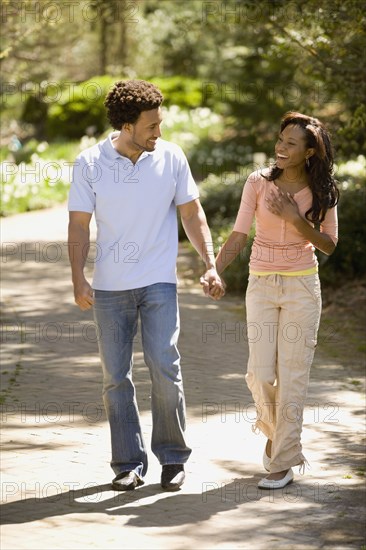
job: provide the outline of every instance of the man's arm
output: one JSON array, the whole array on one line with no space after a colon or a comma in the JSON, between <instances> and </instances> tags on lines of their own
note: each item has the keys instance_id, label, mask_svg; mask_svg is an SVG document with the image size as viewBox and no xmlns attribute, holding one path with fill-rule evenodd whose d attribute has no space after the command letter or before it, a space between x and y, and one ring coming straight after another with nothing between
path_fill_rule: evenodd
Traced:
<instances>
[{"instance_id":1,"label":"man's arm","mask_svg":"<svg viewBox=\"0 0 366 550\"><path fill-rule=\"evenodd\" d=\"M90 245L90 233L89 226L92 214L85 212L74 211L69 213L68 244L69 260L70 260L74 290L75 301L81 310L87 310L91 308L94 302L93 295L93 291L89 283L84 276L84 269Z\"/></svg>"},{"instance_id":2,"label":"man's arm","mask_svg":"<svg viewBox=\"0 0 366 550\"><path fill-rule=\"evenodd\" d=\"M188 238L206 265L206 271L202 278L206 284L203 284L205 294L210 296L215 299L221 298L225 293L223 284L216 270L211 233L207 223L206 216L198 198L187 203L178 206L180 213L183 227Z\"/></svg>"}]
</instances>

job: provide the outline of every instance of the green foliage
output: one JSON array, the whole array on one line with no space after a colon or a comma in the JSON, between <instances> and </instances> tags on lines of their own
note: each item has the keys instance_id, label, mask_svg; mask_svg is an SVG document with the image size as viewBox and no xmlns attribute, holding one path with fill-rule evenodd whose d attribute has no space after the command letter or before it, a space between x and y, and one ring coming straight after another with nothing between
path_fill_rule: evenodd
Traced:
<instances>
[{"instance_id":1,"label":"green foliage","mask_svg":"<svg viewBox=\"0 0 366 550\"><path fill-rule=\"evenodd\" d=\"M349 280L364 277L366 273L366 223L365 219L366 203L366 187L357 189L343 190L341 194L338 210L339 222L339 241L335 252L329 257L319 254L320 270L321 279L324 284L328 284L335 287L340 285L345 280Z\"/></svg>"},{"instance_id":2,"label":"green foliage","mask_svg":"<svg viewBox=\"0 0 366 550\"><path fill-rule=\"evenodd\" d=\"M325 257L320 253L319 257L321 266L320 271L323 283L338 287L340 280L348 280L365 277L366 271L366 220L365 216L366 204L366 156L359 155L356 159L341 164L337 167L336 176L340 182L340 199L338 207L339 229L339 240L335 252L329 257Z\"/></svg>"},{"instance_id":3,"label":"green foliage","mask_svg":"<svg viewBox=\"0 0 366 550\"><path fill-rule=\"evenodd\" d=\"M227 175L236 172L236 178L240 178L240 174L247 171L247 166L250 162L253 156L251 147L247 144L246 140L241 139L240 136L224 138L222 134L220 140L217 135L211 133L206 136L202 136L193 148L188 148L187 155L194 176L198 181L202 181L210 174L220 176L220 179L233 176ZM220 126L225 127L224 119Z\"/></svg>"},{"instance_id":4,"label":"green foliage","mask_svg":"<svg viewBox=\"0 0 366 550\"><path fill-rule=\"evenodd\" d=\"M73 139L80 138L84 135L102 134L108 127L104 102L107 92L118 79L108 76L98 76L71 87L64 83L60 101L49 106L46 128L48 139L62 138ZM164 96L164 106L169 107L175 105L183 109L200 107L202 103L202 86L200 81L189 78L175 77L150 79L152 82L160 88ZM30 97L25 106L24 121L33 122L38 121L36 111L31 109L34 104L34 98Z\"/></svg>"},{"instance_id":5,"label":"green foliage","mask_svg":"<svg viewBox=\"0 0 366 550\"><path fill-rule=\"evenodd\" d=\"M227 153L227 149L223 143L221 148L216 139L223 134L224 128L224 119L219 115L215 114L212 110L207 107L199 107L189 110L183 109L177 105L172 105L168 108L163 105L163 114L162 137L167 140L176 143L182 147L189 161L193 176L198 181L205 179L208 173L215 172L221 173L223 170L223 157L226 160L231 160L234 152L230 150L230 158ZM238 161L238 154L236 158Z\"/></svg>"},{"instance_id":6,"label":"green foliage","mask_svg":"<svg viewBox=\"0 0 366 550\"><path fill-rule=\"evenodd\" d=\"M231 172L219 175L209 174L207 178L199 184L200 200L205 212L208 224L212 232L215 248L222 243L222 232L226 233L227 227L234 222L240 202L241 194L244 181L240 173ZM184 239L184 234L182 227L180 230L180 238Z\"/></svg>"},{"instance_id":7,"label":"green foliage","mask_svg":"<svg viewBox=\"0 0 366 550\"><path fill-rule=\"evenodd\" d=\"M50 207L63 202L67 199L71 176L71 164L80 151L93 143L85 138L80 142L69 142L65 144L50 145L46 142L39 143L34 139L29 141L26 146L18 151L15 156L17 161L6 159L0 163L0 179L1 201L0 216L6 216L27 211Z\"/></svg>"},{"instance_id":8,"label":"green foliage","mask_svg":"<svg viewBox=\"0 0 366 550\"><path fill-rule=\"evenodd\" d=\"M211 227L219 228L232 223L235 219L240 203L242 191L246 178L243 178L243 173L230 172L219 175L210 174L200 185L200 195L202 204L204 208L209 225Z\"/></svg>"},{"instance_id":9,"label":"green foliage","mask_svg":"<svg viewBox=\"0 0 366 550\"><path fill-rule=\"evenodd\" d=\"M366 134L365 130L366 126L366 104L357 106L352 116L349 116L345 122L337 132L336 145L338 152L341 152L343 157L352 156L355 151L364 151L366 146Z\"/></svg>"},{"instance_id":10,"label":"green foliage","mask_svg":"<svg viewBox=\"0 0 366 550\"><path fill-rule=\"evenodd\" d=\"M67 2L52 3L43 11L41 3L20 18L16 0L4 0L2 59L2 94L6 109L15 113L13 100L19 93L24 120L42 130L44 104L38 108L34 99L54 90L54 84L94 81L96 74L107 74L110 79L145 77L159 82L166 97L166 107L174 103L187 108L206 106L230 118L227 123L252 150L270 154L272 136L277 131L279 119L287 109L305 111L327 122L333 132L337 153L345 159L362 151L366 139L364 98L366 94L365 64L359 63L366 48L365 11L359 0L292 0L217 2L158 0L143 0L132 3L103 0L81 0L70 7ZM70 102L63 92L61 99L47 98L52 120L49 125L49 137L80 137L87 129L95 126L97 132L103 131L105 120L94 98L86 102L82 89L73 86L74 99ZM13 114L5 112L6 126L13 121ZM26 90L32 91L33 99L26 99ZM61 128L58 134L58 120Z\"/></svg>"},{"instance_id":11,"label":"green foliage","mask_svg":"<svg viewBox=\"0 0 366 550\"><path fill-rule=\"evenodd\" d=\"M66 200L69 188L70 174L70 167L68 162L64 161L47 161L34 154L31 159L30 163L23 162L17 165L7 161L2 162L0 167L1 203L0 216L6 216L12 214L49 207Z\"/></svg>"},{"instance_id":12,"label":"green foliage","mask_svg":"<svg viewBox=\"0 0 366 550\"><path fill-rule=\"evenodd\" d=\"M24 103L23 108L20 118L21 121L26 123L31 124L40 129L40 133L44 132L44 125L47 117L48 105L47 103L41 100L38 96L32 95L28 95Z\"/></svg>"},{"instance_id":13,"label":"green foliage","mask_svg":"<svg viewBox=\"0 0 366 550\"><path fill-rule=\"evenodd\" d=\"M22 162L29 163L31 158L33 154L37 152L39 145L38 141L33 138L25 142L25 144L15 149L12 153L12 155L16 164L20 164Z\"/></svg>"},{"instance_id":14,"label":"green foliage","mask_svg":"<svg viewBox=\"0 0 366 550\"><path fill-rule=\"evenodd\" d=\"M49 139L62 138L76 139L86 135L101 134L108 126L104 104L105 97L114 80L110 77L106 76L101 77L94 77L75 86L64 85L61 98L57 103L53 103L49 109L47 123L47 135Z\"/></svg>"},{"instance_id":15,"label":"green foliage","mask_svg":"<svg viewBox=\"0 0 366 550\"><path fill-rule=\"evenodd\" d=\"M148 79L160 89L164 97L164 105L168 107L176 105L184 109L187 109L199 107L203 105L202 83L200 80L181 76L173 76L169 77L159 77Z\"/></svg>"}]
</instances>

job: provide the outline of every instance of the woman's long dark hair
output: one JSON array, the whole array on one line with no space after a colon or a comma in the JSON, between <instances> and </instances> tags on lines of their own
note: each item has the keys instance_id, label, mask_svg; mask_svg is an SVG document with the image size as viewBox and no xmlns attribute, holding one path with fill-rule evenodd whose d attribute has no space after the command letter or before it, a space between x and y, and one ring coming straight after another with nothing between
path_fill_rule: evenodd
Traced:
<instances>
[{"instance_id":1,"label":"woman's long dark hair","mask_svg":"<svg viewBox=\"0 0 366 550\"><path fill-rule=\"evenodd\" d=\"M337 187L337 183L333 176L333 154L329 134L325 127L318 119L296 112L289 112L282 118L280 129L281 132L290 124L298 126L303 129L307 148L314 148L315 152L307 161L305 168L309 176L309 183L313 198L312 207L304 214L308 220L314 223L320 223L324 220L327 210L333 207L338 203L339 197L339 191ZM274 165L266 177L269 181L273 181L281 175L283 170Z\"/></svg>"}]
</instances>

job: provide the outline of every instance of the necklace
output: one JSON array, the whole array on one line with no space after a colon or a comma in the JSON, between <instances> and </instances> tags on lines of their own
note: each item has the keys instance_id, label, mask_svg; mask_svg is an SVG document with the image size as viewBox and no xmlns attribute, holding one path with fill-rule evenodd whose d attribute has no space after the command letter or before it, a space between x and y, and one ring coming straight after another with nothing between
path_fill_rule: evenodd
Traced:
<instances>
[{"instance_id":1,"label":"necklace","mask_svg":"<svg viewBox=\"0 0 366 550\"><path fill-rule=\"evenodd\" d=\"M294 182L296 181L290 182L285 182L277 180L273 180L274 185L279 189L285 193L295 194L309 186L308 182L303 180L299 182Z\"/></svg>"}]
</instances>

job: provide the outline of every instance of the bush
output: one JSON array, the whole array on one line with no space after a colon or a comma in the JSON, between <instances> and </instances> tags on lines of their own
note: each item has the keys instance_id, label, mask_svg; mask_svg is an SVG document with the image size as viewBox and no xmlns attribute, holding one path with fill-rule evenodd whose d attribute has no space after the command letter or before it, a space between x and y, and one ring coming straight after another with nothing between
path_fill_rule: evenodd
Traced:
<instances>
[{"instance_id":1,"label":"bush","mask_svg":"<svg viewBox=\"0 0 366 550\"><path fill-rule=\"evenodd\" d=\"M24 106L20 118L21 122L28 124L31 124L34 130L34 136L38 139L43 139L46 135L46 125L48 113L48 104L44 101L42 97L30 95L29 94L24 103Z\"/></svg>"},{"instance_id":2,"label":"bush","mask_svg":"<svg viewBox=\"0 0 366 550\"><path fill-rule=\"evenodd\" d=\"M49 106L46 130L48 139L63 138L76 139L86 135L98 135L105 131L109 126L104 105L105 96L114 83L119 79L115 77L105 76L94 77L71 88L65 84L60 101ZM174 104L182 108L189 109L201 106L202 100L201 82L197 80L181 77L149 79L160 88L164 96L164 105L168 107ZM35 115L30 111L27 115L27 120L33 120Z\"/></svg>"},{"instance_id":3,"label":"bush","mask_svg":"<svg viewBox=\"0 0 366 550\"><path fill-rule=\"evenodd\" d=\"M89 139L84 136L80 142L70 142L50 145L46 142L37 143L36 140L30 140L24 148L21 156L15 155L14 160L4 159L0 164L0 179L1 203L0 216L6 216L27 211L50 207L65 201L68 194L71 176L71 165L78 153L94 143L93 137Z\"/></svg>"},{"instance_id":4,"label":"bush","mask_svg":"<svg viewBox=\"0 0 366 550\"><path fill-rule=\"evenodd\" d=\"M339 240L335 252L329 257L318 252L321 280L326 285L333 286L339 286L340 282L357 278L364 277L366 273L366 226L365 217L366 195L366 158L361 155L336 167L336 176L340 183L340 199L338 207L339 229Z\"/></svg>"},{"instance_id":5,"label":"bush","mask_svg":"<svg viewBox=\"0 0 366 550\"><path fill-rule=\"evenodd\" d=\"M108 126L104 104L105 97L108 91L115 80L108 76L101 77L95 77L76 86L70 89L68 86L64 88L61 99L49 107L47 123L46 128L47 136L50 140L58 138L77 139L85 135L101 134Z\"/></svg>"},{"instance_id":6,"label":"bush","mask_svg":"<svg viewBox=\"0 0 366 550\"><path fill-rule=\"evenodd\" d=\"M70 163L62 160L46 160L33 153L29 163L22 162L18 165L9 161L5 161L0 164L0 174L1 194L2 198L0 216L6 216L12 214L49 207L66 200L69 188L70 174Z\"/></svg>"},{"instance_id":7,"label":"bush","mask_svg":"<svg viewBox=\"0 0 366 550\"><path fill-rule=\"evenodd\" d=\"M213 173L213 166L211 162L211 155L209 150L207 150L209 146L217 148L219 147L215 139L220 139L224 132L224 121L221 116L217 115L207 107L200 107L189 109L183 109L177 105L172 105L169 107L163 106L162 111L163 115L162 132L163 139L173 142L181 146L187 156L193 176L197 181L201 181L207 177L207 170Z\"/></svg>"},{"instance_id":8,"label":"bush","mask_svg":"<svg viewBox=\"0 0 366 550\"><path fill-rule=\"evenodd\" d=\"M339 241L335 252L329 257L319 253L320 273L321 279L324 284L332 286L338 286L346 280L364 277L366 273L366 224L365 220L366 192L365 188L361 189L342 190L338 208L339 224Z\"/></svg>"},{"instance_id":9,"label":"bush","mask_svg":"<svg viewBox=\"0 0 366 550\"><path fill-rule=\"evenodd\" d=\"M250 162L253 155L253 149L239 136L229 137L225 137L225 126L227 127L229 123L221 118L221 127L215 132L210 131L210 134L201 138L195 147L188 151L187 155L194 177L199 180L203 180L210 174L223 175L225 178L227 174L236 173L236 177L241 179L243 184L250 172L253 168Z\"/></svg>"},{"instance_id":10,"label":"bush","mask_svg":"<svg viewBox=\"0 0 366 550\"><path fill-rule=\"evenodd\" d=\"M203 105L202 82L192 78L180 76L175 76L173 77L160 77L148 79L160 89L164 97L164 101L163 103L167 108L173 105L177 105L182 108L189 109L199 107Z\"/></svg>"},{"instance_id":11,"label":"bush","mask_svg":"<svg viewBox=\"0 0 366 550\"><path fill-rule=\"evenodd\" d=\"M236 173L227 173L220 176L211 173L199 186L201 203L205 212L208 224L213 234L219 236L222 228L234 223L240 202L243 184L244 183L240 178L240 174ZM181 240L185 240L185 234L181 224L179 227L179 236Z\"/></svg>"},{"instance_id":12,"label":"bush","mask_svg":"<svg viewBox=\"0 0 366 550\"><path fill-rule=\"evenodd\" d=\"M199 185L201 201L210 227L219 229L221 227L233 223L236 217L240 203L243 187L245 180L240 173L233 172L230 172L219 175L211 174Z\"/></svg>"}]
</instances>

